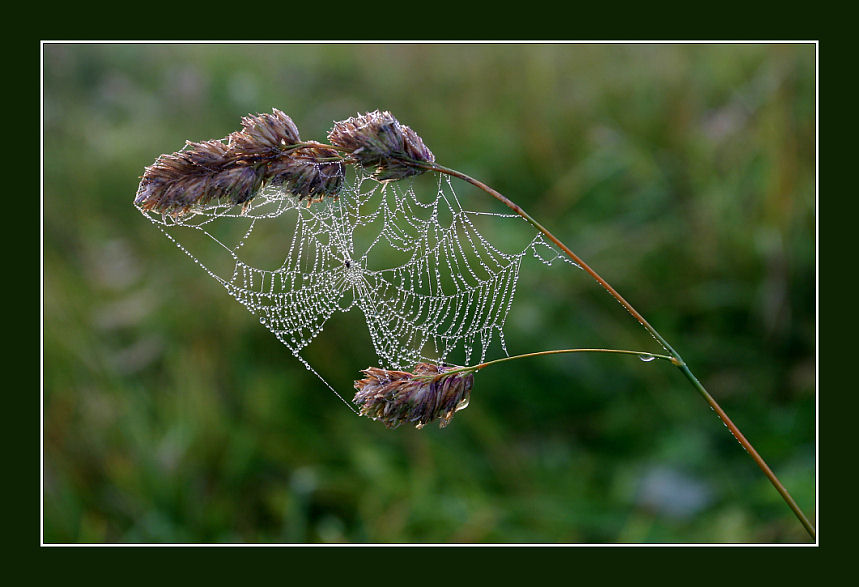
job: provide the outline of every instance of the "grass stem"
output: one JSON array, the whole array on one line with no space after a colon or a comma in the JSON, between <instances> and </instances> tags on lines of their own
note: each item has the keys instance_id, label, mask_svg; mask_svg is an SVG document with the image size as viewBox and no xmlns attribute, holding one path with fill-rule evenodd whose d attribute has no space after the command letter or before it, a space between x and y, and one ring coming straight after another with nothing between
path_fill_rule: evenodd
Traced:
<instances>
[{"instance_id":1,"label":"grass stem","mask_svg":"<svg viewBox=\"0 0 859 587\"><path fill-rule=\"evenodd\" d=\"M456 177L480 189L501 202L527 221L585 271L617 301L651 334L671 356L651 355L657 358L666 358L679 368L686 379L690 382L763 472L801 523L812 539L817 538L814 527L796 503L790 494L760 455L695 376L680 355L646 319L602 277L555 236L520 207L495 189L459 171L434 163L408 161L410 165ZM571 349L559 351L546 351L513 357L507 357L476 366L479 369L494 363L526 356L567 352L618 352L636 355L637 351L613 351L606 349Z\"/></svg>"}]
</instances>

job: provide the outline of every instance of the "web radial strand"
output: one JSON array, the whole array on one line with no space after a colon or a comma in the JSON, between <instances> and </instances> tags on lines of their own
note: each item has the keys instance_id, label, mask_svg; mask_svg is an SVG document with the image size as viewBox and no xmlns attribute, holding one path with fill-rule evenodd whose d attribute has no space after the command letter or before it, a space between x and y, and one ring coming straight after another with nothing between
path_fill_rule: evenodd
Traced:
<instances>
[{"instance_id":1,"label":"web radial strand","mask_svg":"<svg viewBox=\"0 0 859 587\"><path fill-rule=\"evenodd\" d=\"M357 307L363 315L381 367L406 370L418 362L469 364L485 360L496 342L500 354L507 354L502 331L514 297L522 260L530 255L547 264L565 258L517 215L464 210L447 178L440 178L435 193L418 193L410 179L383 184L360 172L348 181L337 199L328 198L310 205L281 190L266 188L241 206L215 201L178 219L143 212L155 225L249 311L309 369L324 381L300 354L323 330L330 318ZM515 243L507 242L517 233L521 238Z\"/></svg>"}]
</instances>

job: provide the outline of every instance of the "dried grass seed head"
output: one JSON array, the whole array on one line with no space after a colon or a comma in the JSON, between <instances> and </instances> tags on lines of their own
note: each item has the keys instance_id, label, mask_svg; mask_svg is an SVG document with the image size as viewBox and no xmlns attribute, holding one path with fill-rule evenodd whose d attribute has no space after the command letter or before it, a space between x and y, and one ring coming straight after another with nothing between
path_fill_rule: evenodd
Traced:
<instances>
[{"instance_id":1,"label":"dried grass seed head","mask_svg":"<svg viewBox=\"0 0 859 587\"><path fill-rule=\"evenodd\" d=\"M255 193L259 190L266 179L262 168L244 164L237 164L213 176L211 184L213 187L212 194L218 197L225 197L233 204L240 204L250 200Z\"/></svg>"},{"instance_id":2,"label":"dried grass seed head","mask_svg":"<svg viewBox=\"0 0 859 587\"><path fill-rule=\"evenodd\" d=\"M273 107L273 114L250 115L242 118L242 130L229 134L229 148L240 157L262 157L275 155L284 149L298 144L300 140L298 129L290 117L278 109Z\"/></svg>"},{"instance_id":3,"label":"dried grass seed head","mask_svg":"<svg viewBox=\"0 0 859 587\"><path fill-rule=\"evenodd\" d=\"M353 159L362 167L375 167L374 177L381 181L390 181L424 173L424 169L409 165L408 160L430 163L435 161L434 156L415 132L407 126L401 124L390 112L375 111L337 122L329 133L328 138L332 144L348 151Z\"/></svg>"},{"instance_id":4,"label":"dried grass seed head","mask_svg":"<svg viewBox=\"0 0 859 587\"><path fill-rule=\"evenodd\" d=\"M449 424L455 412L467 407L473 382L473 372L462 372L446 375L445 372L458 368L451 366L439 366L427 363L418 363L412 372L394 371L373 367L362 370L366 377L355 382L356 394L353 401L360 406L360 414L382 422L389 428L394 428L404 423L412 423L419 429L438 418L441 429Z\"/></svg>"},{"instance_id":5,"label":"dried grass seed head","mask_svg":"<svg viewBox=\"0 0 859 587\"><path fill-rule=\"evenodd\" d=\"M344 177L344 166L336 150L320 146L309 146L297 150L289 157L285 157L274 160L268 165L267 174L271 185L280 186L298 197L299 201L307 198L310 203L320 201L326 197L336 197L342 188Z\"/></svg>"},{"instance_id":6,"label":"dried grass seed head","mask_svg":"<svg viewBox=\"0 0 859 587\"><path fill-rule=\"evenodd\" d=\"M153 211L175 216L180 216L214 201L232 204L247 204L264 185L282 186L300 200L319 201L328 196L336 196L343 186L344 170L341 157L336 150L322 146L301 146L297 127L289 116L275 108L272 114L249 115L242 119L242 130L230 134L226 139L187 143L182 151L159 157L153 165L146 168L135 198L135 204L145 211Z\"/></svg>"},{"instance_id":7,"label":"dried grass seed head","mask_svg":"<svg viewBox=\"0 0 859 587\"><path fill-rule=\"evenodd\" d=\"M147 168L142 178L134 203L145 211L153 211L176 216L183 215L195 207L203 206L214 200L227 199L234 204L245 202L257 191L265 179L262 169L234 157L229 151L222 149L224 145L219 141L208 141L204 143L189 143L190 150L162 156L151 166Z\"/></svg>"},{"instance_id":8,"label":"dried grass seed head","mask_svg":"<svg viewBox=\"0 0 859 587\"><path fill-rule=\"evenodd\" d=\"M135 203L145 210L154 210L169 214L177 214L182 213L201 200L208 201L214 196L210 182L211 177L231 164L234 160L225 144L220 141L214 140L197 143L188 141L184 150L171 154L162 155L150 166L146 168L135 198Z\"/></svg>"}]
</instances>

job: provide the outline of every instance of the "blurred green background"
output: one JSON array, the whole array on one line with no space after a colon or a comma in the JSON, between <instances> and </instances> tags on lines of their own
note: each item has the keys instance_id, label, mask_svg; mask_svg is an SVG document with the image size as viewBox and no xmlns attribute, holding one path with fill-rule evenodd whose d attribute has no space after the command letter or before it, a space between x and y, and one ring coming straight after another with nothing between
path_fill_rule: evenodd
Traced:
<instances>
[{"instance_id":1,"label":"blurred green background","mask_svg":"<svg viewBox=\"0 0 859 587\"><path fill-rule=\"evenodd\" d=\"M807 515L815 515L815 49L814 45L456 44L48 44L43 45L44 117L44 495L44 542L399 542L428 543L805 542L805 532L770 484L683 377L666 363L614 356L557 356L503 364L478 374L470 406L447 429L393 430L353 414L271 335L133 208L132 202L143 167L190 140L218 139L239 128L241 116L281 108L294 119L304 138L324 139L334 121L378 108L389 111L420 134L440 162L483 180L522 205L613 284L677 349L786 485ZM580 271L525 264L505 332L510 353L569 347L659 348L620 306ZM358 370L367 366L366 348L355 342L355 323L344 320L325 327L330 336L311 345L304 354L347 399ZM461 202L485 205L485 196L457 182Z\"/></svg>"}]
</instances>

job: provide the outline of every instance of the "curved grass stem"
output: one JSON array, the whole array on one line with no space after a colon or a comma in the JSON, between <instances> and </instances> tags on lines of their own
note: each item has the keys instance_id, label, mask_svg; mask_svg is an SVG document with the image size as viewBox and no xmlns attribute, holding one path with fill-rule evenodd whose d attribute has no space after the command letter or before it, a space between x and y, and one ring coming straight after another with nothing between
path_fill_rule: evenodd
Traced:
<instances>
[{"instance_id":1,"label":"curved grass stem","mask_svg":"<svg viewBox=\"0 0 859 587\"><path fill-rule=\"evenodd\" d=\"M404 162L417 167L456 177L475 186L501 202L527 221L585 271L633 316L660 344L671 355L667 358L678 368L709 405L766 476L801 523L812 539L817 538L814 527L767 464L715 400L706 390L679 354L649 322L601 276L556 237L520 207L502 194L489 186L461 172L438 164L408 160ZM563 351L546 351L532 355L566 352L581 352L589 349ZM503 358L483 365L514 359L519 356ZM602 350L601 352L631 352Z\"/></svg>"},{"instance_id":2,"label":"curved grass stem","mask_svg":"<svg viewBox=\"0 0 859 587\"><path fill-rule=\"evenodd\" d=\"M672 356L652 353L644 351L638 351L618 349L588 348L579 348L575 349L559 349L540 351L528 353L512 356L508 356L474 365L456 368L445 371L446 376L462 372L475 372L487 367L504 362L526 358L558 354L581 353L603 353L632 355L637 356L643 360L648 361L657 359L666 360L675 364L676 359Z\"/></svg>"},{"instance_id":3,"label":"curved grass stem","mask_svg":"<svg viewBox=\"0 0 859 587\"><path fill-rule=\"evenodd\" d=\"M476 371L492 365L508 361L524 358L556 354L577 353L599 353L622 354L638 356L641 359L647 361L658 359L666 360L675 363L675 358L671 356L658 354L642 351L637 351L618 349L586 348L581 348L577 349L563 349L542 351L527 353L519 355L505 357L485 362L472 367Z\"/></svg>"}]
</instances>

